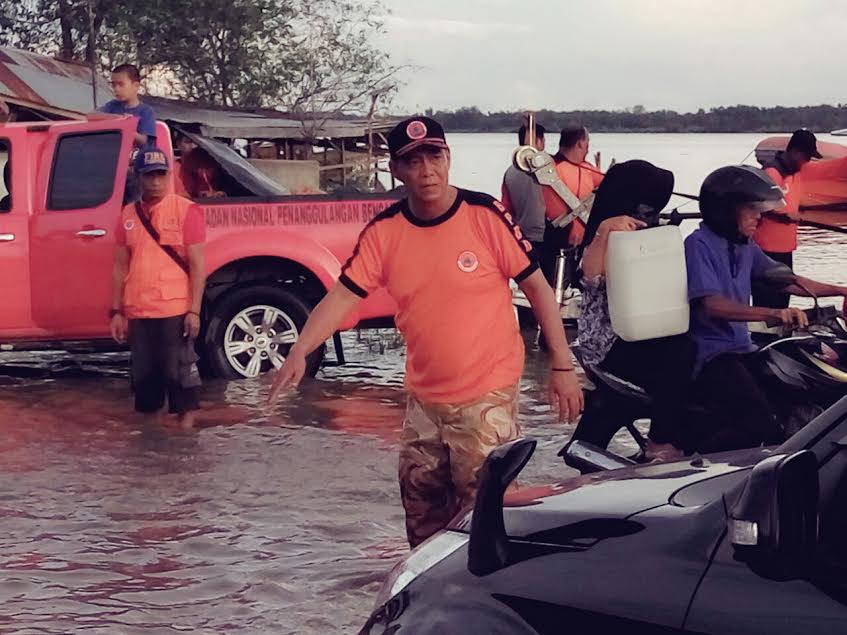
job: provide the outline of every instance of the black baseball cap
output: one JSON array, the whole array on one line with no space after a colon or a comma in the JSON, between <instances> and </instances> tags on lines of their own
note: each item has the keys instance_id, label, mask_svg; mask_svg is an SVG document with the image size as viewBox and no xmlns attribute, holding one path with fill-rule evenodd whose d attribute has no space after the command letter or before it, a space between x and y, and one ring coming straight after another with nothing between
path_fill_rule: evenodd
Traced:
<instances>
[{"instance_id":1,"label":"black baseball cap","mask_svg":"<svg viewBox=\"0 0 847 635\"><path fill-rule=\"evenodd\" d=\"M806 129L798 129L793 134L788 143L787 149L796 149L806 153L809 157L819 159L824 158L817 148L817 140L815 135L810 131Z\"/></svg>"},{"instance_id":2,"label":"black baseball cap","mask_svg":"<svg viewBox=\"0 0 847 635\"><path fill-rule=\"evenodd\" d=\"M428 146L443 149L448 149L444 130L438 122L428 117L420 116L406 119L395 126L388 134L388 143L390 155L394 157L400 157L419 147Z\"/></svg>"}]
</instances>

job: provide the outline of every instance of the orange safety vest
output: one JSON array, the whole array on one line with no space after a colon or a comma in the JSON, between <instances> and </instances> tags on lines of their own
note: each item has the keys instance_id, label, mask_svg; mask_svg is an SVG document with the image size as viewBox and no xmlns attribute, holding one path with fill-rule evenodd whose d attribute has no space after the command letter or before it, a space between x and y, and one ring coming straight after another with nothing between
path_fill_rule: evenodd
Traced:
<instances>
[{"instance_id":1,"label":"orange safety vest","mask_svg":"<svg viewBox=\"0 0 847 635\"><path fill-rule=\"evenodd\" d=\"M576 164L566 160L559 160L556 166L557 171L561 180L578 198L583 199L593 192L603 179L603 174L593 166L586 162ZM543 187L543 192L547 218L551 220L571 211L569 207L555 192L551 187ZM568 241L571 245L577 245L581 243L584 235L585 225L581 219L576 219L570 226Z\"/></svg>"},{"instance_id":2,"label":"orange safety vest","mask_svg":"<svg viewBox=\"0 0 847 635\"><path fill-rule=\"evenodd\" d=\"M126 315L131 319L172 317L185 314L191 310L191 291L189 277L153 239L138 219L135 203L123 208L121 219L126 235L126 242L130 252L129 270L126 276L123 301ZM150 210L151 223L159 234L161 245L170 245L185 258L183 227L186 216L193 202L188 199L170 193Z\"/></svg>"},{"instance_id":3,"label":"orange safety vest","mask_svg":"<svg viewBox=\"0 0 847 635\"><path fill-rule=\"evenodd\" d=\"M797 223L791 222L785 213L798 212L801 195L801 184L800 179L796 178L799 174L783 175L780 170L774 167L768 167L765 171L778 187L782 189L785 202L785 208L781 210L784 222L780 218L768 215L763 216L754 236L754 240L764 251L774 253L789 253L795 251L797 247ZM781 212L771 212L775 215Z\"/></svg>"}]
</instances>

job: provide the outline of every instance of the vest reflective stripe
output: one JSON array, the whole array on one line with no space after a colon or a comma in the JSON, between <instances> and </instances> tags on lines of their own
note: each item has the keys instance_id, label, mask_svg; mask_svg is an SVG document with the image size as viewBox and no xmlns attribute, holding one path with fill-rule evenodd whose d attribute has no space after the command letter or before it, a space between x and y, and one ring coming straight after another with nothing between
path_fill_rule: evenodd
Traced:
<instances>
[{"instance_id":1,"label":"vest reflective stripe","mask_svg":"<svg viewBox=\"0 0 847 635\"><path fill-rule=\"evenodd\" d=\"M134 205L128 205L122 212L122 221L127 237L127 245L130 250L129 270L125 281L124 305L129 318L151 318L170 317L188 312L192 303L189 277L156 243L138 219ZM192 201L172 194L167 196L151 210L151 223L159 234L161 245L171 245L185 257L183 230L184 222Z\"/></svg>"}]
</instances>

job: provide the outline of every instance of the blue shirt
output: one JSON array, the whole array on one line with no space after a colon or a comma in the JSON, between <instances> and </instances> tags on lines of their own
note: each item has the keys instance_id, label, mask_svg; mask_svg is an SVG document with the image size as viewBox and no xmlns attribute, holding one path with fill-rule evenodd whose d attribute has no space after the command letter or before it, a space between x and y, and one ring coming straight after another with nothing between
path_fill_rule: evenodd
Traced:
<instances>
[{"instance_id":1,"label":"blue shirt","mask_svg":"<svg viewBox=\"0 0 847 635\"><path fill-rule=\"evenodd\" d=\"M157 135L156 128L156 121L154 111L149 105L142 103L135 107L128 107L125 103L115 99L108 102L97 110L100 112L119 115L124 114L132 115L138 119L137 132L147 136L149 142L155 141Z\"/></svg>"},{"instance_id":2,"label":"blue shirt","mask_svg":"<svg viewBox=\"0 0 847 635\"><path fill-rule=\"evenodd\" d=\"M707 362L719 354L731 352L749 352L754 350L747 323L716 319L708 316L701 303L696 300L710 296L719 296L750 306L752 280L770 269L781 266L765 254L758 245L751 240L744 244L730 244L728 240L719 236L703 224L688 237L685 242L685 251L688 279L688 296L691 303L690 335L697 345L696 373Z\"/></svg>"}]
</instances>

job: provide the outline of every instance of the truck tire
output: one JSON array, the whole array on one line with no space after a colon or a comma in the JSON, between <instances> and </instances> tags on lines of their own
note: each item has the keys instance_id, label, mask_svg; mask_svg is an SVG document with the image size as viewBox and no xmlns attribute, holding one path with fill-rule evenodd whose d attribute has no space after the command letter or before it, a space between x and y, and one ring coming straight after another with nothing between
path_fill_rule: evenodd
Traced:
<instances>
[{"instance_id":1,"label":"truck tire","mask_svg":"<svg viewBox=\"0 0 847 635\"><path fill-rule=\"evenodd\" d=\"M289 349L299 336L310 314L310 307L290 291L266 284L257 284L236 289L226 294L212 307L203 347L204 366L215 377L230 379L250 378L282 365ZM324 356L325 347L322 345L307 358L306 375L312 376L316 375Z\"/></svg>"}]
</instances>

